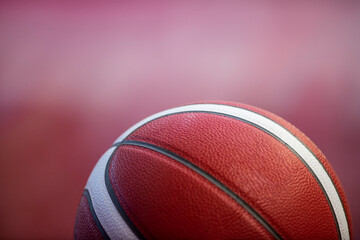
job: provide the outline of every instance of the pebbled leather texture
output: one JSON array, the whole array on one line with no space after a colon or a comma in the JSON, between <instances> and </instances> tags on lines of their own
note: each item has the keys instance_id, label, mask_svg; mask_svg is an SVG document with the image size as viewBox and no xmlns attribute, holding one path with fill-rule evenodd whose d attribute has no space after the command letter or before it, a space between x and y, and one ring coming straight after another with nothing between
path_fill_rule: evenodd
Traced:
<instances>
[{"instance_id":1,"label":"pebbled leather texture","mask_svg":"<svg viewBox=\"0 0 360 240\"><path fill-rule=\"evenodd\" d=\"M317 180L298 156L290 148L268 133L244 121L220 114L199 112L186 112L165 116L146 123L131 133L124 141L135 141L160 147L187 160L218 180L253 209L284 239L339 239L335 219L328 201ZM170 157L145 147L124 144L118 147L109 162L108 175L111 187L115 195L113 200L118 202L128 219L145 239L274 239L269 231L242 206L212 182L192 169ZM255 107L243 104L224 102L205 102L216 104L223 104L247 109L260 114L281 125L299 139L319 160L330 177L339 195L344 208L352 238L352 227L349 206L339 180L326 158L310 139L288 122L276 115ZM82 196L76 220L75 235L76 239L101 239L101 234L92 218L87 199Z\"/></svg>"},{"instance_id":2,"label":"pebbled leather texture","mask_svg":"<svg viewBox=\"0 0 360 240\"><path fill-rule=\"evenodd\" d=\"M332 239L338 238L335 222L328 203L319 185L303 163L287 147L271 136L249 124L229 117L205 113L185 113L164 117L151 122L143 126L129 136L127 140L134 140L147 142L167 149L187 159L206 171L225 184L247 202L267 220L283 238L300 239L311 239L315 238ZM247 235L236 235L240 238L247 238Z\"/></svg>"},{"instance_id":3,"label":"pebbled leather texture","mask_svg":"<svg viewBox=\"0 0 360 240\"><path fill-rule=\"evenodd\" d=\"M109 165L109 176L111 184L119 201L133 224L135 224L146 239L264 239L271 239L271 235L236 202L204 178L190 169L168 157L156 152L136 146L120 146Z\"/></svg>"},{"instance_id":4,"label":"pebbled leather texture","mask_svg":"<svg viewBox=\"0 0 360 240\"><path fill-rule=\"evenodd\" d=\"M240 107L251 110L269 118L283 126L293 134L305 144L316 156L320 161L330 176L341 198L346 214L349 225L350 234L351 240L353 235L353 228L352 224L350 208L343 188L340 181L328 160L327 160L325 156L317 146L301 131L293 125L287 121L277 115L262 109L249 105L231 102L218 102L216 103L224 104L237 107Z\"/></svg>"},{"instance_id":5,"label":"pebbled leather texture","mask_svg":"<svg viewBox=\"0 0 360 240\"><path fill-rule=\"evenodd\" d=\"M92 216L89 205L88 201L85 195L84 194L81 198L77 213L76 220L74 236L74 239L78 240L83 239L88 239L99 240L103 239L102 235L97 226Z\"/></svg>"}]
</instances>

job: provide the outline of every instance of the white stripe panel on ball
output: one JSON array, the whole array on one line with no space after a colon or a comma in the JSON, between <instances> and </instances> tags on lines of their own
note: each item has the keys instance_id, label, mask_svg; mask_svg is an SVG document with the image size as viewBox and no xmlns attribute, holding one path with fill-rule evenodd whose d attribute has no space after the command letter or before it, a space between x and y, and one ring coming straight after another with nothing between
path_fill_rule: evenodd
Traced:
<instances>
[{"instance_id":1,"label":"white stripe panel on ball","mask_svg":"<svg viewBox=\"0 0 360 240\"><path fill-rule=\"evenodd\" d=\"M153 115L139 122L130 128L119 137L114 143L117 143L122 141L135 130L145 124L153 120L167 115L185 112L213 112L219 114L225 114L233 117L240 118L264 129L274 135L282 141L290 146L308 165L315 174L327 195L330 202L333 208L335 216L338 222L341 239L348 240L350 237L348 224L343 206L341 200L333 183L326 171L320 162L303 143L279 124L257 113L244 109L227 105L215 104L196 104L192 105L183 106L163 111Z\"/></svg>"},{"instance_id":2,"label":"white stripe panel on ball","mask_svg":"<svg viewBox=\"0 0 360 240\"><path fill-rule=\"evenodd\" d=\"M122 239L136 240L138 239L132 231L119 213L112 201L106 187L105 182L105 171L107 163L109 160L116 147L112 147L103 154L94 168L89 178L85 188L88 189L92 202L94 210L101 224L111 240Z\"/></svg>"}]
</instances>

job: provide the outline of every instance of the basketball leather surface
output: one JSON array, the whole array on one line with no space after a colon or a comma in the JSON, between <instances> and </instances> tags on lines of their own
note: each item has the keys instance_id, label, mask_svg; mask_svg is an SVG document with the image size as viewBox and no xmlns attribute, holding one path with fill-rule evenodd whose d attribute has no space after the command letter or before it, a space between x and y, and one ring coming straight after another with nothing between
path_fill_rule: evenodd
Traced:
<instances>
[{"instance_id":1,"label":"basketball leather surface","mask_svg":"<svg viewBox=\"0 0 360 240\"><path fill-rule=\"evenodd\" d=\"M258 108L238 103L207 102L191 105L184 110L166 112L145 120L122 135L101 159L90 177L79 205L75 228L75 239L324 239L350 239L352 234L350 212L343 189L337 176L321 151L300 131L282 118ZM241 118L235 113L238 109L284 130L289 137L305 148L306 153L302 153L286 141L286 137L256 122ZM310 161L315 161L321 168L313 168ZM225 114L215 109L224 109L231 112ZM215 110L198 110L205 106ZM304 158L306 154L311 154L311 160Z\"/></svg>"}]
</instances>

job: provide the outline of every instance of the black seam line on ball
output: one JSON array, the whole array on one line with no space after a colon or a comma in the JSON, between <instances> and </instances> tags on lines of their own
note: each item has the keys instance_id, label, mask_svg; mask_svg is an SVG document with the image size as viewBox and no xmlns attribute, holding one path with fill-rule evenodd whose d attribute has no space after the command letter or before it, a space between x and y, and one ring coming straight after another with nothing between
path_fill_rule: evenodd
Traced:
<instances>
[{"instance_id":1,"label":"black seam line on ball","mask_svg":"<svg viewBox=\"0 0 360 240\"><path fill-rule=\"evenodd\" d=\"M116 147L110 157L107 163L105 170L105 184L110 197L113 203L121 216L124 220L125 222L135 235L141 240L146 240L146 239L140 231L134 224L127 215L125 211L118 200L112 187L110 182L109 175L109 166L112 159L119 146L120 145L113 145L114 148L114 146Z\"/></svg>"},{"instance_id":2,"label":"black seam line on ball","mask_svg":"<svg viewBox=\"0 0 360 240\"><path fill-rule=\"evenodd\" d=\"M197 173L209 181L233 199L248 212L276 239L281 240L282 238L268 222L245 201L237 195L224 184L207 172L184 158L168 150L155 145L150 144L145 142L135 141L123 141L113 145L113 146L130 145L137 146L149 149L162 154L168 157L173 159L189 168Z\"/></svg>"},{"instance_id":3,"label":"black seam line on ball","mask_svg":"<svg viewBox=\"0 0 360 240\"><path fill-rule=\"evenodd\" d=\"M349 232L350 235L350 232L348 218L343 202L341 198L338 190L331 176L317 156L309 149L309 147L294 134L289 130L274 120L257 112L244 108L238 106L234 106L225 104L217 103L210 103L216 105L228 106L236 108L245 110L259 115L273 122L281 127L298 140L314 157L320 164L328 176L332 183L340 200L342 208L345 214ZM339 224L336 217L334 209L328 196L318 178L305 161L288 145L277 137L261 127L257 125L242 119L236 117L230 116L231 117L236 118L262 130L275 138L282 143L292 151L304 164L315 178L324 194L327 201L331 210L335 223L337 229L338 237L339 240L341 239L341 236Z\"/></svg>"},{"instance_id":4,"label":"black seam line on ball","mask_svg":"<svg viewBox=\"0 0 360 240\"><path fill-rule=\"evenodd\" d=\"M317 182L323 193L327 201L331 211L337 230L339 240L341 239L340 227L336 217L334 209L326 192L321 183L316 175L306 162L300 157L298 153L287 144L275 135L260 126L241 118L230 115L217 112L201 110L187 110L189 111L184 111L172 113L157 117L133 130L125 139L138 129L147 124L153 121L161 118L179 114L188 113L204 113L218 115L235 119L249 124L263 131L273 137L284 145L298 157L303 163L313 176ZM306 147L309 151L318 161L329 177L331 181L334 186L338 196L340 196L335 184L323 165L313 152L309 149L307 145L303 143L300 139L287 129L280 124L273 120L259 113L252 111L248 109L229 105L222 104L210 103L216 105L221 105L236 108L243 109L252 112L270 120L284 129L296 138L302 145ZM342 207L344 212L346 216L346 220L349 226L345 209L342 201L340 197ZM207 104L206 102L201 104ZM192 105L187 105L190 106Z\"/></svg>"},{"instance_id":5,"label":"black seam line on ball","mask_svg":"<svg viewBox=\"0 0 360 240\"><path fill-rule=\"evenodd\" d=\"M313 176L317 182L324 195L326 200L327 200L329 206L336 226L339 240L341 239L341 235L339 226L335 213L333 206L323 186L318 178L314 172L302 157L289 145L279 138L279 137L260 126L244 119L236 117L231 115L214 112L206 111L203 112L206 113L210 113L228 117L239 120L255 127L268 134L274 138L285 146L292 152L297 156L297 158L301 160L308 170ZM304 143L297 138L300 143L301 143L314 155L307 147ZM275 122L277 124L281 127L281 125ZM282 127L285 129L289 132L286 128ZM316 159L321 163L317 158ZM330 175L329 178L331 179ZM323 166L322 163L321 166Z\"/></svg>"},{"instance_id":6,"label":"black seam line on ball","mask_svg":"<svg viewBox=\"0 0 360 240\"><path fill-rule=\"evenodd\" d=\"M289 145L283 141L275 135L263 128L257 125L252 123L245 120L241 120L263 131L273 137L287 147L293 154L297 156L298 160L299 158L308 170L313 176L318 184L324 195L330 208L337 230L338 235L338 239L340 240L341 238L340 230L338 222L336 217L335 212L332 205L327 193L326 192L323 186L318 178L314 172L301 156Z\"/></svg>"},{"instance_id":7,"label":"black seam line on ball","mask_svg":"<svg viewBox=\"0 0 360 240\"><path fill-rule=\"evenodd\" d=\"M97 216L93 207L93 206L89 191L86 188L83 193L83 194L86 198L87 199L91 214L94 220L97 227L101 233L104 239L106 240L110 240L110 239L100 222Z\"/></svg>"}]
</instances>

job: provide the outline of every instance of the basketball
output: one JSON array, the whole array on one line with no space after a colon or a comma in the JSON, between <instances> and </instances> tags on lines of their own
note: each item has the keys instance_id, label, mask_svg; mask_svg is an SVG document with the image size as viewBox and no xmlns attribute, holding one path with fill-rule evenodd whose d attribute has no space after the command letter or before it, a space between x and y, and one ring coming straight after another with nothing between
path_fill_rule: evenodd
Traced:
<instances>
[{"instance_id":1,"label":"basketball","mask_svg":"<svg viewBox=\"0 0 360 240\"><path fill-rule=\"evenodd\" d=\"M123 133L100 158L87 181L77 212L74 235L75 239L351 239L352 231L350 211L344 191L336 174L323 154L310 139L288 122L276 115L256 107L243 104L227 102L203 102L178 107L160 112L142 120Z\"/></svg>"}]
</instances>

